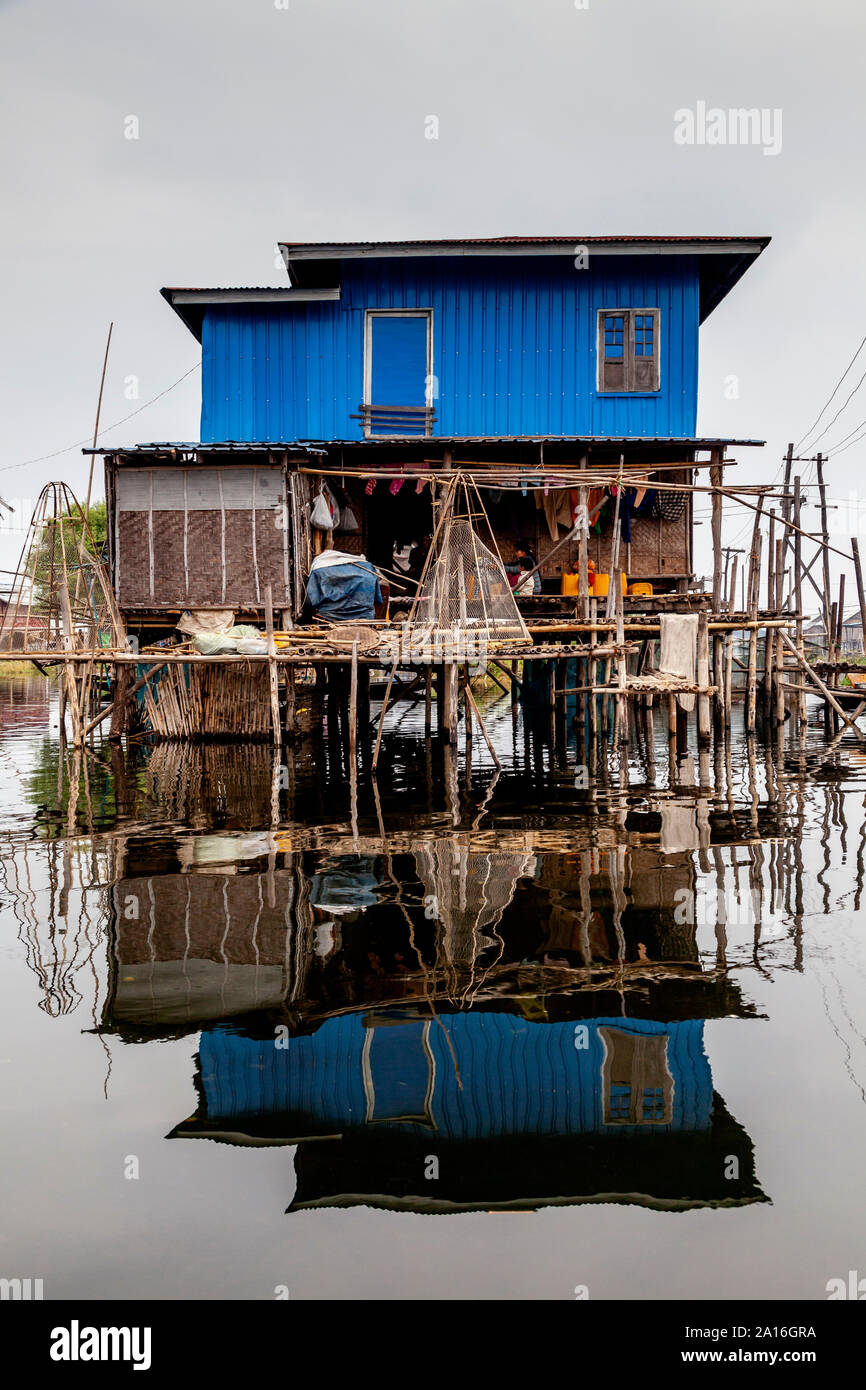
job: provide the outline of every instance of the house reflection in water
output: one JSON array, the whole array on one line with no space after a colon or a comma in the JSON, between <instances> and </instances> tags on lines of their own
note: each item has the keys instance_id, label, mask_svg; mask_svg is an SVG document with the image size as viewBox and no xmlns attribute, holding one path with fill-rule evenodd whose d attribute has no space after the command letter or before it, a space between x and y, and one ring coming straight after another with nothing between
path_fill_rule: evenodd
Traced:
<instances>
[{"instance_id":1,"label":"house reflection in water","mask_svg":"<svg viewBox=\"0 0 866 1390\"><path fill-rule=\"evenodd\" d=\"M172 1135L220 1139L238 1143L296 1143L297 1192L290 1209L353 1204L431 1212L601 1201L630 1202L663 1209L732 1205L765 1200L755 1178L752 1143L715 1094L703 1043L703 1020L662 1023L617 1017L539 1024L512 1013L474 1010L435 1018L349 1015L324 1022L312 1036L290 1038L285 1048L220 1027L204 1031L199 1054L201 1103L197 1116L180 1124Z\"/></svg>"},{"instance_id":2,"label":"house reflection in water","mask_svg":"<svg viewBox=\"0 0 866 1390\"><path fill-rule=\"evenodd\" d=\"M752 1143L715 1094L703 1039L704 1019L752 1014L723 969L702 965L693 928L675 923L674 893L691 878L688 856L678 864L645 847L547 849L543 832L496 833L456 832L420 840L407 832L390 842L340 839L301 846L279 832L189 836L176 841L175 858L160 865L130 843L124 871L113 888L113 985L104 1022L108 1029L136 1039L200 1030L197 1112L171 1133L234 1143L296 1145L297 1191L290 1209L357 1204L425 1212L534 1207L548 1204L619 1200L668 1210L766 1201L756 1179ZM646 861L638 875L625 880L628 854Z\"/></svg>"}]
</instances>

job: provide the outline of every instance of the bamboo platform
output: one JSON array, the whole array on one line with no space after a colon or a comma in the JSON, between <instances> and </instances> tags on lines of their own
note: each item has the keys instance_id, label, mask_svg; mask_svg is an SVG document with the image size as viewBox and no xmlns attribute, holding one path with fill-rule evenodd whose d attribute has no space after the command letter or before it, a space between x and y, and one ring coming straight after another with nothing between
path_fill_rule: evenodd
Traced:
<instances>
[{"instance_id":1,"label":"bamboo platform","mask_svg":"<svg viewBox=\"0 0 866 1390\"><path fill-rule=\"evenodd\" d=\"M478 728L499 763L472 690L472 676L482 671L509 693L515 710L527 686L545 689L556 737L562 735L569 700L574 699L573 721L592 735L628 743L635 719L657 699L668 704L669 736L683 746L686 718L694 705L699 747L705 749L729 727L735 699L734 670L742 677L743 721L749 735L760 721L781 739L787 722L804 731L808 693L824 703L833 730L866 739L856 723L865 705L839 682L852 666L840 658L845 576L836 603L830 600L828 557L831 552L853 561L865 641L866 606L856 537L848 554L829 544L821 455L817 456L822 529L819 537L801 528L801 480L794 475L791 446L782 487L723 487L723 470L731 461L714 452L709 487L655 481L654 486L710 495L712 510L712 590L686 589L686 578L671 593L622 596L618 505L614 516L608 594L602 599L586 592L586 528L569 532L545 558L573 539L582 547L577 597L553 595L506 601L500 581L488 593L512 608L511 619L485 613L486 628L466 618L477 591L460 569L457 584L440 585L440 598L451 603L449 627L421 623L415 600L405 621L374 620L341 628L319 625L276 631L270 586L266 586L262 651L204 654L185 642L158 643L133 651L106 572L83 539L69 546L63 517L72 505L59 485L50 485L41 498L40 531L24 554L15 605L0 662L29 660L44 670L61 668L61 726L70 718L76 747L106 733L115 740L134 732L158 739L183 740L213 737L281 741L325 727L345 731L351 765L357 761L357 740L369 731L369 676L376 671L388 672L372 764L375 769L390 697L425 699L425 736L431 736L435 708L438 737L456 746L461 700L464 736ZM662 625L673 614L694 614L698 633L694 679L680 679L652 668ZM728 574L722 546L722 501L745 507L752 516L752 536L737 604L738 551ZM467 516L453 519L455 527L487 515L470 471L443 476L436 525L447 531L448 500L464 487ZM821 598L827 651L819 663L806 659L803 586L809 583ZM556 484L574 486L585 503L588 486L613 479L574 468ZM807 564L802 555L804 542L817 547ZM820 559L822 583L810 573Z\"/></svg>"}]
</instances>

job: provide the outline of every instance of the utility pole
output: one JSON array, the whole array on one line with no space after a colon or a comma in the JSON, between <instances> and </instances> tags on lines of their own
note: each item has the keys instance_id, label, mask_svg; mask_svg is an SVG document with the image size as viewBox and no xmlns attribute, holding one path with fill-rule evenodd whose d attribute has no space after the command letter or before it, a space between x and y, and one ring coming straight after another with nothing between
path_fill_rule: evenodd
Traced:
<instances>
[{"instance_id":1,"label":"utility pole","mask_svg":"<svg viewBox=\"0 0 866 1390\"><path fill-rule=\"evenodd\" d=\"M733 555L745 554L744 549L735 547L728 546L723 548L724 559L724 571L723 594L728 594L728 577L730 558Z\"/></svg>"}]
</instances>

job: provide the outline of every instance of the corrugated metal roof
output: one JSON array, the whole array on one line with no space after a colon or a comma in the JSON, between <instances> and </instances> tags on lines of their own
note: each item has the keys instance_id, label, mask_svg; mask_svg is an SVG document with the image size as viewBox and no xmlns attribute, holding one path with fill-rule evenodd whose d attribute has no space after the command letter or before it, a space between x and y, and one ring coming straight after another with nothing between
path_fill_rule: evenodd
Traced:
<instances>
[{"instance_id":1,"label":"corrugated metal roof","mask_svg":"<svg viewBox=\"0 0 866 1390\"><path fill-rule=\"evenodd\" d=\"M205 287L163 287L160 292L197 339L201 341L203 316L207 305L235 306L249 303L256 306L339 301L341 293L339 286L301 287L291 286Z\"/></svg>"},{"instance_id":2,"label":"corrugated metal roof","mask_svg":"<svg viewBox=\"0 0 866 1390\"><path fill-rule=\"evenodd\" d=\"M344 260L381 258L515 256L563 256L580 247L592 248L596 255L696 255L700 261L701 299L701 322L709 315L770 241L770 236L645 235L577 236L539 236L348 242L281 242L290 281L296 286L333 285L339 283L339 263Z\"/></svg>"},{"instance_id":3,"label":"corrugated metal roof","mask_svg":"<svg viewBox=\"0 0 866 1390\"><path fill-rule=\"evenodd\" d=\"M526 435L469 436L437 436L373 437L361 439L338 439L310 441L311 446L355 448L394 447L404 448L408 445L417 445L429 448L439 445L465 444L470 445L537 444L636 446L677 446L694 448L743 447L763 447L765 440L674 436L670 437Z\"/></svg>"},{"instance_id":4,"label":"corrugated metal roof","mask_svg":"<svg viewBox=\"0 0 866 1390\"><path fill-rule=\"evenodd\" d=\"M325 449L320 446L316 447L303 443L271 440L254 442L232 441L213 442L163 441L137 444L133 446L102 446L82 449L83 454L113 455L118 454L136 455L175 451L187 453L265 453L277 450L294 455L325 454Z\"/></svg>"},{"instance_id":5,"label":"corrugated metal roof","mask_svg":"<svg viewBox=\"0 0 866 1390\"><path fill-rule=\"evenodd\" d=\"M568 236L510 236L486 238L442 238L346 242L296 242L282 241L277 244L295 252L305 250L317 253L330 248L337 250L366 249L379 246L395 248L402 246L420 247L520 245L568 245L631 244L644 245L657 243L664 244L728 245L736 243L752 243L766 246L772 238L768 236L735 236L681 235L677 236L637 235L588 236L572 235Z\"/></svg>"}]
</instances>

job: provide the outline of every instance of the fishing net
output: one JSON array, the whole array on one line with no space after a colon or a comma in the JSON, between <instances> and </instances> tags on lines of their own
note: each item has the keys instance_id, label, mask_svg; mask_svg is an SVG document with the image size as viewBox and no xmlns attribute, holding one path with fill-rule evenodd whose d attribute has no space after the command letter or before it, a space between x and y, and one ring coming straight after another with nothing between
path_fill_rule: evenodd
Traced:
<instances>
[{"instance_id":1,"label":"fishing net","mask_svg":"<svg viewBox=\"0 0 866 1390\"><path fill-rule=\"evenodd\" d=\"M60 650L92 650L121 644L122 627L114 602L110 584L82 508L64 483L50 483L42 490L33 513L7 607L0 621L0 651L41 652Z\"/></svg>"},{"instance_id":2,"label":"fishing net","mask_svg":"<svg viewBox=\"0 0 866 1390\"><path fill-rule=\"evenodd\" d=\"M429 568L417 600L416 622L425 629L454 631L484 638L488 643L531 644L530 634L519 611L501 560L482 543L469 520L454 518L445 523L442 541Z\"/></svg>"}]
</instances>

